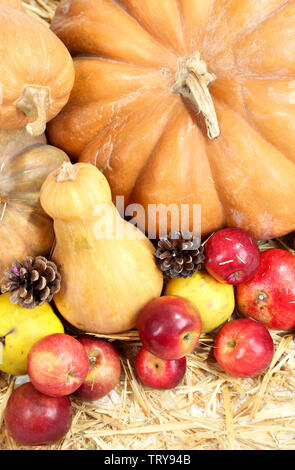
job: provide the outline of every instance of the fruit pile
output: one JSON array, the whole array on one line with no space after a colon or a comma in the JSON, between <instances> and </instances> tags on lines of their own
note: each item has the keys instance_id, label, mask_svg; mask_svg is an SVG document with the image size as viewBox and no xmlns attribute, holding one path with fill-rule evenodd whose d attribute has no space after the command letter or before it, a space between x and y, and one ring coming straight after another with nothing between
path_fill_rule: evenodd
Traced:
<instances>
[{"instance_id":1,"label":"fruit pile","mask_svg":"<svg viewBox=\"0 0 295 470\"><path fill-rule=\"evenodd\" d=\"M201 335L211 333L214 338L214 356L220 367L230 376L245 378L254 377L264 372L272 361L274 350L272 338L267 328L287 331L295 327L295 257L283 249L271 249L261 253L254 238L242 229L228 228L214 233L204 244L204 266L188 276L167 279L163 295L148 302L141 310L137 318L136 326L142 345L133 363L139 380L146 386L161 390L175 388L182 380L186 371L186 356L197 348ZM48 302L26 309L9 301L9 293L0 296L0 328L7 333L2 336L2 370L15 375L28 373L30 382L15 389L8 400L4 416L6 426L10 434L19 444L35 446L54 443L66 435L70 428L72 419L70 395L87 402L98 400L115 388L119 381L121 368L119 355L114 346L106 340L85 334L75 338L64 333L63 326ZM236 289L236 307L245 318L230 318L235 309L234 285ZM7 275L11 281L11 271Z\"/></svg>"}]
</instances>

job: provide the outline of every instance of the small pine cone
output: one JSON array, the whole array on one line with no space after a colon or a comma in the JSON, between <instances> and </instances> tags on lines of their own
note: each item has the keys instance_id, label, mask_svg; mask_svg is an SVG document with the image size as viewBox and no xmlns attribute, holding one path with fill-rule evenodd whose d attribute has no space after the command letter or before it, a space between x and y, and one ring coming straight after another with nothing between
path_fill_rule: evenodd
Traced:
<instances>
[{"instance_id":1,"label":"small pine cone","mask_svg":"<svg viewBox=\"0 0 295 470\"><path fill-rule=\"evenodd\" d=\"M57 269L56 264L42 256L34 257L27 257L21 262L15 260L12 264L11 268L8 268L4 271L5 277L1 287L1 293L9 292L11 304L18 304L22 307L30 309L42 305L46 302L50 302L55 294L60 290L61 276Z\"/></svg>"},{"instance_id":2,"label":"small pine cone","mask_svg":"<svg viewBox=\"0 0 295 470\"><path fill-rule=\"evenodd\" d=\"M192 276L195 271L201 269L205 258L204 253L204 249L201 245L199 237L195 237L192 233L184 232L172 232L167 236L161 238L158 242L155 254L157 265L164 273L167 278L186 278Z\"/></svg>"}]
</instances>

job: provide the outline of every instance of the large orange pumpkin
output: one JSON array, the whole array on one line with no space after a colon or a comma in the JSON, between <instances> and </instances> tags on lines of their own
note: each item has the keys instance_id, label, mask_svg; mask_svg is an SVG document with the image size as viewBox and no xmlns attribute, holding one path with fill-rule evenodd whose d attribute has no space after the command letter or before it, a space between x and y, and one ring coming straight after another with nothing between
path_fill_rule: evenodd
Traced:
<instances>
[{"instance_id":1,"label":"large orange pumpkin","mask_svg":"<svg viewBox=\"0 0 295 470\"><path fill-rule=\"evenodd\" d=\"M114 195L125 195L125 203L158 204L202 204L202 233L206 234L225 225L243 227L260 239L278 236L294 230L295 224L295 0L103 0L65 0L60 3L51 28L66 45L75 58L76 81L68 105L49 126L49 136L52 142L80 161L94 163L106 175Z\"/></svg>"}]
</instances>

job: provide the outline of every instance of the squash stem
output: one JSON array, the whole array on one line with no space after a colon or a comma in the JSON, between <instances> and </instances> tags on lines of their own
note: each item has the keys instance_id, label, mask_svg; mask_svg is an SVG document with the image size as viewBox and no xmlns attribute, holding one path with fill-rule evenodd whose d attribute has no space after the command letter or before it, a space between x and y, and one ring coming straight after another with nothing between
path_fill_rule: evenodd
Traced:
<instances>
[{"instance_id":1,"label":"squash stem","mask_svg":"<svg viewBox=\"0 0 295 470\"><path fill-rule=\"evenodd\" d=\"M56 171L55 176L56 180L58 183L62 183L70 181L74 181L77 177L80 168L74 165L70 162L64 162L58 170Z\"/></svg>"},{"instance_id":2,"label":"squash stem","mask_svg":"<svg viewBox=\"0 0 295 470\"><path fill-rule=\"evenodd\" d=\"M34 119L34 121L26 125L26 129L29 134L33 136L37 136L43 134L46 128L46 114L50 106L50 92L48 87L44 87L36 85L29 85L24 88L22 95L15 104L17 108L25 114L30 118Z\"/></svg>"},{"instance_id":3,"label":"squash stem","mask_svg":"<svg viewBox=\"0 0 295 470\"><path fill-rule=\"evenodd\" d=\"M218 121L213 101L208 87L216 80L216 76L207 70L207 66L205 62L201 60L199 51L197 53L190 57L179 59L178 70L176 76L176 80L172 88L172 93L178 93L188 100L203 114L207 129L208 137L213 140L220 135L220 130Z\"/></svg>"}]
</instances>

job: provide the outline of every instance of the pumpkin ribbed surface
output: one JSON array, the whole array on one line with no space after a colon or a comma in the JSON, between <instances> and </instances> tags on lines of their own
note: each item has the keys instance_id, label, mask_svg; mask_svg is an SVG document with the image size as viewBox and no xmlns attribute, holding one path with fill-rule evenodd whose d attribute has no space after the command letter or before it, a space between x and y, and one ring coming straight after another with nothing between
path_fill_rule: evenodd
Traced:
<instances>
[{"instance_id":1,"label":"pumpkin ribbed surface","mask_svg":"<svg viewBox=\"0 0 295 470\"><path fill-rule=\"evenodd\" d=\"M202 233L206 234L225 225L243 227L259 238L269 238L287 233L295 228L295 93L295 1L277 0L160 0L65 0L60 3L51 27L74 56L76 79L69 103L58 117L49 124L49 139L79 161L94 163L104 173L110 184L113 196L124 195L126 204L137 202L145 207L149 204L202 204ZM177 74L180 58L194 57L198 53L216 79L209 87L221 134L213 140L208 137L203 116L184 98L172 90Z\"/></svg>"}]
</instances>

